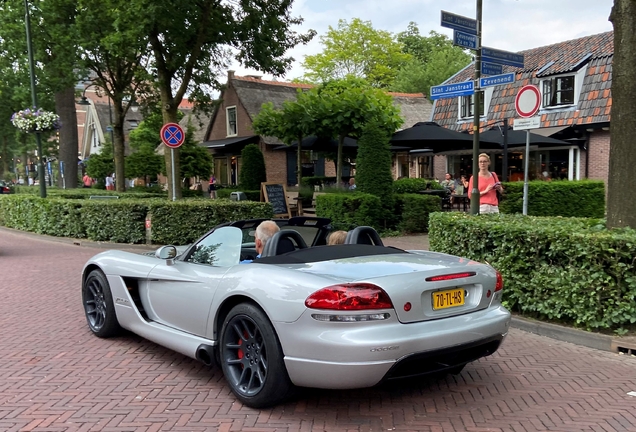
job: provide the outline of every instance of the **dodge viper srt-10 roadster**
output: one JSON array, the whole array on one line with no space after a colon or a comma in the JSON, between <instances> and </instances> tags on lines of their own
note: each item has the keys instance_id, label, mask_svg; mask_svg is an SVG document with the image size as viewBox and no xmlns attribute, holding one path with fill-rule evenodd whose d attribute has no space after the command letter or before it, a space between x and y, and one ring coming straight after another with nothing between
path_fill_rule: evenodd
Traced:
<instances>
[{"instance_id":1,"label":"dodge viper srt-10 roadster","mask_svg":"<svg viewBox=\"0 0 636 432\"><path fill-rule=\"evenodd\" d=\"M163 246L153 253L139 254L115 250L99 253L85 264L82 276L82 300L89 329L98 337L111 337L123 329L211 366L219 366L236 397L245 405L258 408L276 404L288 397L296 387L343 389L371 387L384 381L434 373L460 373L465 364L495 353L509 331L510 314L501 304L503 282L500 274L491 266L460 257L425 251L407 251L384 246L375 229L360 226L348 232L344 245L325 245L331 227L329 218L295 217L276 221L281 230L268 241L259 258L255 252L254 230L262 220L235 221L218 226L189 246Z\"/></svg>"}]
</instances>

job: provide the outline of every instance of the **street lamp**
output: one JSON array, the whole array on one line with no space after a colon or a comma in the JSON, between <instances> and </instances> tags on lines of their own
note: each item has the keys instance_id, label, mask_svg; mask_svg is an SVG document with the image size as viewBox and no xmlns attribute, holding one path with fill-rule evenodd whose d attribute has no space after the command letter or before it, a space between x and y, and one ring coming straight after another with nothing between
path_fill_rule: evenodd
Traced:
<instances>
[{"instance_id":1,"label":"street lamp","mask_svg":"<svg viewBox=\"0 0 636 432\"><path fill-rule=\"evenodd\" d=\"M35 109L37 106L37 97L35 79L35 72L33 51L31 39L30 18L28 0L24 0L25 8L25 22L28 54L32 104ZM40 132L35 132L38 155L38 175L40 191L40 197L45 199L47 195L46 186L44 179L44 164Z\"/></svg>"}]
</instances>

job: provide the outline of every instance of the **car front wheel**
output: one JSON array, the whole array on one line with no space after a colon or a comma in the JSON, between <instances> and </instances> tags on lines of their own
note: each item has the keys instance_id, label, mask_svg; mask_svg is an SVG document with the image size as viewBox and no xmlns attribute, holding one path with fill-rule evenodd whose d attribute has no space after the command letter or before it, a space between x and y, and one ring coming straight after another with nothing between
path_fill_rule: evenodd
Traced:
<instances>
[{"instance_id":1,"label":"car front wheel","mask_svg":"<svg viewBox=\"0 0 636 432\"><path fill-rule=\"evenodd\" d=\"M277 404L288 397L293 388L284 365L282 350L276 334L269 320L263 311L253 304L246 303L235 306L225 318L221 331L220 346L221 365L225 377L235 395L243 404L255 408L261 408Z\"/></svg>"},{"instance_id":2,"label":"car front wheel","mask_svg":"<svg viewBox=\"0 0 636 432\"><path fill-rule=\"evenodd\" d=\"M107 279L101 270L92 270L85 280L82 289L82 300L86 317L89 327L94 334L99 337L105 338L113 336L120 332L121 328L117 320L114 304L110 288Z\"/></svg>"}]
</instances>

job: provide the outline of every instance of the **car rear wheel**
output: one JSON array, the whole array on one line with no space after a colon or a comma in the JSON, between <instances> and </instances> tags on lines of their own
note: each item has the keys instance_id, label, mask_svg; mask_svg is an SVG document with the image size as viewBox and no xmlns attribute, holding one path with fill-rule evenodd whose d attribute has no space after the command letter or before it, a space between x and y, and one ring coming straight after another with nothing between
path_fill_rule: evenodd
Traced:
<instances>
[{"instance_id":1,"label":"car rear wheel","mask_svg":"<svg viewBox=\"0 0 636 432\"><path fill-rule=\"evenodd\" d=\"M236 305L225 318L221 331L220 346L221 365L225 377L235 395L243 404L255 408L261 408L277 404L289 396L293 388L284 365L282 350L276 334L265 313L256 306L248 303Z\"/></svg>"},{"instance_id":2,"label":"car rear wheel","mask_svg":"<svg viewBox=\"0 0 636 432\"><path fill-rule=\"evenodd\" d=\"M117 320L111 291L107 279L101 270L92 270L85 280L82 289L82 297L86 318L90 329L96 336L104 338L114 336L120 332L121 328Z\"/></svg>"}]
</instances>

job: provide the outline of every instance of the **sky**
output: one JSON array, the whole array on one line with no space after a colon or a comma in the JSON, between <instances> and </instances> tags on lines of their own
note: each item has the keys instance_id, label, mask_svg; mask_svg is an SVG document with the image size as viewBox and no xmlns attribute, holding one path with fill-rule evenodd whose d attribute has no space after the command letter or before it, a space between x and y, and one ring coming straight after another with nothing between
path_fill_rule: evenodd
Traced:
<instances>
[{"instance_id":1,"label":"sky","mask_svg":"<svg viewBox=\"0 0 636 432\"><path fill-rule=\"evenodd\" d=\"M612 25L608 19L614 0L482 0L482 46L514 52L534 48L612 30ZM291 15L304 17L304 22L297 31L317 30L317 35L308 45L297 47L288 53L296 60L284 79L289 80L303 75L302 61L306 55L313 55L322 51L319 36L324 35L330 26L337 27L339 18L350 21L354 18L370 21L375 29L388 31L395 34L405 30L411 20L417 24L421 35L427 35L432 30L446 35L452 39L452 30L440 25L441 10L475 19L477 0L295 0ZM238 65L233 65L237 75L263 74L253 70L248 70ZM267 74L264 79L272 79Z\"/></svg>"}]
</instances>

